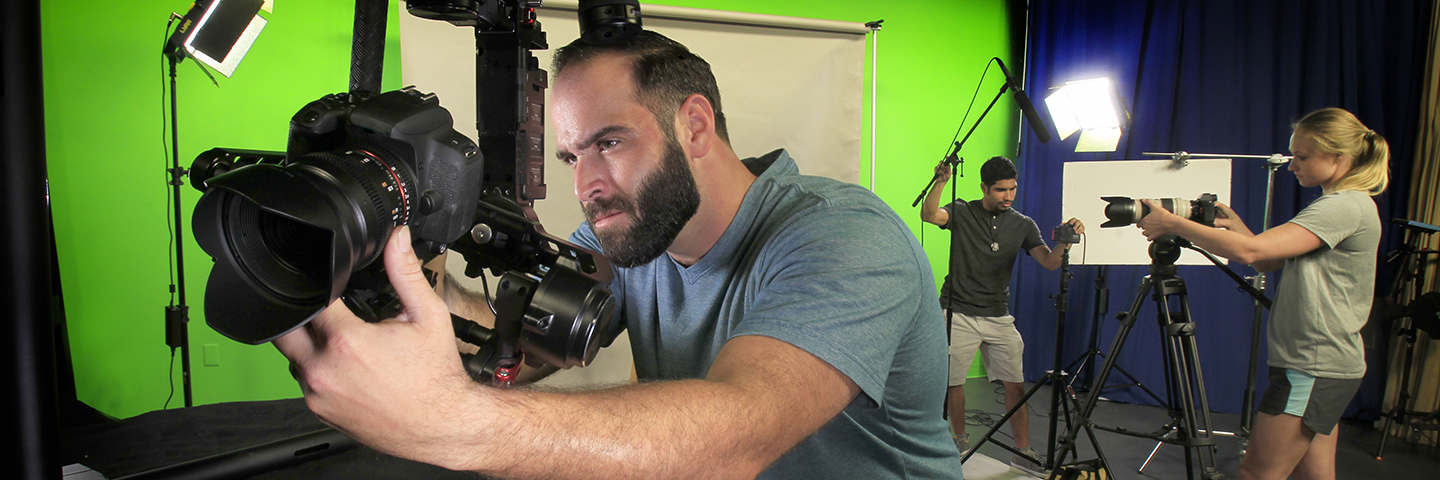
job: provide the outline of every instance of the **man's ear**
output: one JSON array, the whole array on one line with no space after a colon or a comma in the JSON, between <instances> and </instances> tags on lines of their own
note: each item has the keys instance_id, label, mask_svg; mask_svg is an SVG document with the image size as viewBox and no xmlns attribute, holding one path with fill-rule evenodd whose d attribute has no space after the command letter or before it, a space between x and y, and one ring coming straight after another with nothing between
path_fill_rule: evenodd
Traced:
<instances>
[{"instance_id":1,"label":"man's ear","mask_svg":"<svg viewBox=\"0 0 1440 480\"><path fill-rule=\"evenodd\" d=\"M692 94L687 97L678 110L676 118L676 137L689 158L698 158L706 156L717 140L715 129L715 116L712 104L701 94Z\"/></svg>"}]
</instances>

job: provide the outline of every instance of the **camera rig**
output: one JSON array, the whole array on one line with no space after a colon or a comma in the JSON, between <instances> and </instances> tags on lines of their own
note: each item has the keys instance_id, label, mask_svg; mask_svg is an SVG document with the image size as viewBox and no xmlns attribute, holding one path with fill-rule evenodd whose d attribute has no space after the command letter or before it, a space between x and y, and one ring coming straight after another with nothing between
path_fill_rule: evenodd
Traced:
<instances>
[{"instance_id":1,"label":"camera rig","mask_svg":"<svg viewBox=\"0 0 1440 480\"><path fill-rule=\"evenodd\" d=\"M615 306L607 285L613 274L605 257L545 232L533 209L534 200L545 198L543 147L544 90L548 82L531 50L549 48L534 11L539 2L520 0L408 1L410 14L476 29L477 142L472 142L451 128L451 117L433 96L409 88L378 94L378 64L368 70L354 65L380 56L361 49L384 47L366 39L383 38L383 7L377 26L361 20L363 5L358 4L350 92L325 96L300 110L292 119L286 152L216 148L197 156L189 172L194 186L205 193L195 210L196 239L217 262L207 285L207 323L226 336L250 345L267 342L307 323L338 297L359 317L373 322L396 315L401 307L378 258L392 229L410 224L416 254L424 261L451 250L463 256L471 279L488 270L500 279L491 307L496 316L493 330L454 316L457 338L480 347L479 353L463 358L467 369L478 379L506 383L514 380L521 362L565 368L585 365L619 332L608 325ZM635 0L581 1L581 31L587 42L611 42L639 31L639 5Z\"/></svg>"}]
</instances>

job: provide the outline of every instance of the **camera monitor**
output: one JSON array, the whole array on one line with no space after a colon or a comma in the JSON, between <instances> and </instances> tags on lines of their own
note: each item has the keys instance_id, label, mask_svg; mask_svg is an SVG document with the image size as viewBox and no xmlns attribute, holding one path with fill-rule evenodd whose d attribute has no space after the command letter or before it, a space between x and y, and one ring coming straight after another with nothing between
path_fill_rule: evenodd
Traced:
<instances>
[{"instance_id":1,"label":"camera monitor","mask_svg":"<svg viewBox=\"0 0 1440 480\"><path fill-rule=\"evenodd\" d=\"M1078 218L1087 226L1085 241L1079 249L1072 251L1071 260L1074 264L1104 265L1147 265L1151 263L1147 241L1133 225L1119 228L1098 228L1112 219L1106 217L1106 209L1113 204L1101 197L1119 197L1161 199L1199 199L1206 194L1214 194L1217 201L1229 204L1231 189L1231 159L1190 159L1187 165L1165 160L1075 161L1064 163L1061 219ZM1186 249L1176 264L1185 265L1210 265L1209 260L1195 252Z\"/></svg>"}]
</instances>

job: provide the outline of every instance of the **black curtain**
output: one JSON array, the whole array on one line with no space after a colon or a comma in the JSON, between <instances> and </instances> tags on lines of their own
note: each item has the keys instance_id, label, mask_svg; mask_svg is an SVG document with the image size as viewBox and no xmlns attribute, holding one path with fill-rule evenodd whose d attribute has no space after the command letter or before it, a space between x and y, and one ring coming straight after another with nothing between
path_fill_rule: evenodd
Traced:
<instances>
[{"instance_id":1,"label":"black curtain","mask_svg":"<svg viewBox=\"0 0 1440 480\"><path fill-rule=\"evenodd\" d=\"M1387 220L1403 216L1415 141L1431 2L1411 0L1317 0L1301 2L1238 0L1130 0L1092 1L1036 0L1032 2L1026 83L1044 117L1045 90L1070 80L1111 76L1134 117L1115 154L1074 154L1074 140L1041 144L1024 135L1019 156L1020 186L1017 207L1046 229L1059 223L1064 162L1147 158L1141 152L1193 152L1266 155L1287 152L1291 123L1307 112L1324 107L1346 108L1390 141L1392 181L1387 192L1375 198L1385 228L1380 261L1401 241ZM1181 266L1178 274L1186 281L1209 402L1216 412L1240 412L1246 376L1254 304L1216 266ZM1027 379L1036 380L1053 365L1054 306L1044 299L1058 290L1058 276L1029 261L1021 262L1012 285L1013 310L1029 346L1025 355ZM1153 302L1148 299L1117 363L1162 396L1165 389L1160 335ZM1097 266L1072 267L1071 298L1065 343L1066 363L1089 348ZM1233 162L1231 204L1254 230L1260 230L1265 202L1266 171L1261 160L1237 160ZM1100 321L1099 350L1107 351L1118 327L1114 314L1128 309L1148 268L1142 266L1109 266L1109 315ZM1383 389L1386 332L1367 337L1367 379L1345 416L1373 419L1379 410ZM1318 188L1302 188L1283 168L1275 177L1272 224L1282 224L1321 194ZM1139 403L1156 403L1136 388L1106 392L1106 398ZM1383 296L1394 272L1393 265L1382 264L1375 285ZM1262 342L1259 389L1265 388L1264 346ZM1232 264L1241 276L1255 273L1248 266ZM1270 276L1270 294L1282 274Z\"/></svg>"}]
</instances>

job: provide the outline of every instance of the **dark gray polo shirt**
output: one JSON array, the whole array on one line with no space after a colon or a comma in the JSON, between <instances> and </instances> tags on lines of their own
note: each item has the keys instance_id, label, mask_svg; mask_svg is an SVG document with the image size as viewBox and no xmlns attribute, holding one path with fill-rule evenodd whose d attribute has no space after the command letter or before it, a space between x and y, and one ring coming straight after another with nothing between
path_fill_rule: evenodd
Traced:
<instances>
[{"instance_id":1,"label":"dark gray polo shirt","mask_svg":"<svg viewBox=\"0 0 1440 480\"><path fill-rule=\"evenodd\" d=\"M1012 208L998 214L986 211L981 200L966 202L959 200L943 208L949 213L949 220L943 228L951 231L950 258L952 268L942 285L940 301L942 309L947 307L947 300L954 299L948 305L956 312L974 316L1003 316L1008 314L1009 285L1015 261L1019 252L1029 253L1031 249L1044 244L1037 225L1031 218L1016 211Z\"/></svg>"}]
</instances>

